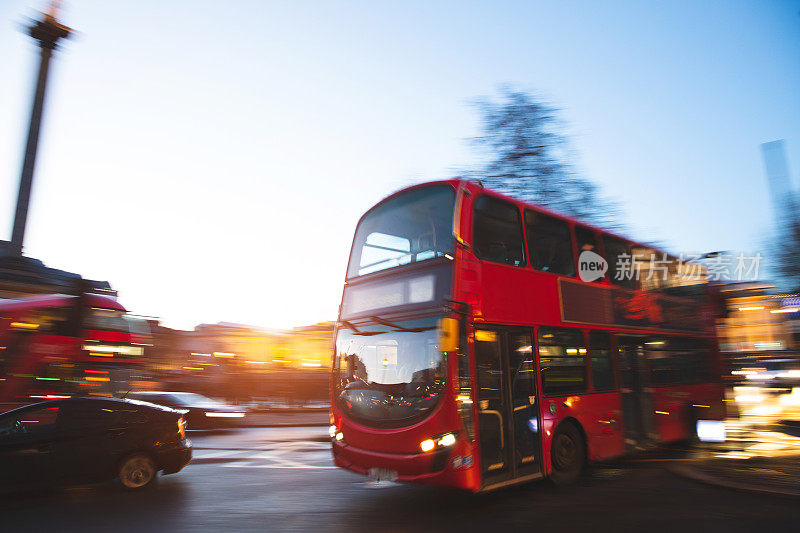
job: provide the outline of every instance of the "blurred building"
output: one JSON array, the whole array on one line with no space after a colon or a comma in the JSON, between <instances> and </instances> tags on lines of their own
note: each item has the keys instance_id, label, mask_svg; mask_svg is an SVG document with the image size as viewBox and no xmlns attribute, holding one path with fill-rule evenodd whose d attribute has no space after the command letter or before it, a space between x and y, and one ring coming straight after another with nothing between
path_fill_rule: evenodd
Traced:
<instances>
[{"instance_id":1,"label":"blurred building","mask_svg":"<svg viewBox=\"0 0 800 533\"><path fill-rule=\"evenodd\" d=\"M74 294L79 290L86 292L94 292L110 296L118 296L107 281L87 280L78 274L45 266L42 261L13 253L4 241L0 241L0 298L17 298L30 295L41 294Z\"/></svg>"},{"instance_id":2,"label":"blurred building","mask_svg":"<svg viewBox=\"0 0 800 533\"><path fill-rule=\"evenodd\" d=\"M756 283L732 283L721 288L726 301L727 309L727 316L719 321L718 332L721 350L727 353L737 354L765 352L793 352L800 349L800 297L796 294L781 294L772 292L773 286Z\"/></svg>"},{"instance_id":3,"label":"blurred building","mask_svg":"<svg viewBox=\"0 0 800 533\"><path fill-rule=\"evenodd\" d=\"M333 322L325 322L286 330L273 330L232 323L200 324L191 331L174 330L161 325L153 319L151 326L153 345L148 361L152 381L140 384L140 388L157 388L190 391L237 400L250 400L254 398L278 399L283 403L303 403L326 400L333 338Z\"/></svg>"},{"instance_id":4,"label":"blurred building","mask_svg":"<svg viewBox=\"0 0 800 533\"><path fill-rule=\"evenodd\" d=\"M303 368L316 368L329 367L332 359L334 321L326 321L309 326L293 328L287 335L287 342L286 357L293 366Z\"/></svg>"}]
</instances>

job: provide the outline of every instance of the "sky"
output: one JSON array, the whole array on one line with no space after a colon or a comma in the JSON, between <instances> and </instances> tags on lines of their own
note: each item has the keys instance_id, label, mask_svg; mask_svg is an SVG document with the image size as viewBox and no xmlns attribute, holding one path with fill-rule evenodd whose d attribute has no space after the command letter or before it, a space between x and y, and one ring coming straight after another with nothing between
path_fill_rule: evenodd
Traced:
<instances>
[{"instance_id":1,"label":"sky","mask_svg":"<svg viewBox=\"0 0 800 533\"><path fill-rule=\"evenodd\" d=\"M222 321L281 329L336 318L353 230L362 213L389 193L412 183L450 177L480 161L468 139L478 133L479 119L473 105L476 98L496 96L501 85L531 92L560 109L580 173L621 204L632 238L661 241L674 253L725 250L749 253L763 250L774 223L759 145L784 138L795 188L800 182L800 11L799 1L546 2L412 1L140 1L65 0L60 20L77 31L57 53L51 72L24 251L50 266L110 282L128 310L180 328ZM19 28L47 4L42 0L2 0L0 6L0 238L9 240L38 58L36 45Z\"/></svg>"}]
</instances>

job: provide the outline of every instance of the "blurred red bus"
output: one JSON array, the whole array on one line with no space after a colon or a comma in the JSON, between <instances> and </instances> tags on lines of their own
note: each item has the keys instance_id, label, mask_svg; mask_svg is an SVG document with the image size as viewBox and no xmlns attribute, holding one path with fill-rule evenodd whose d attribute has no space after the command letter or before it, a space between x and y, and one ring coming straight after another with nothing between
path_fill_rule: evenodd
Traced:
<instances>
[{"instance_id":1,"label":"blurred red bus","mask_svg":"<svg viewBox=\"0 0 800 533\"><path fill-rule=\"evenodd\" d=\"M335 465L378 478L443 485L481 491L547 476L561 484L574 480L586 462L610 458L659 443L693 438L698 423L714 439L724 430L719 353L715 336L712 290L696 264L682 262L659 251L538 207L508 198L468 181L454 180L418 185L393 194L368 211L360 220L354 238L337 326L331 385L331 432ZM601 267L602 260L612 265L608 272L596 271L597 281L583 282L578 275L590 258ZM631 259L627 274L616 280L615 267Z\"/></svg>"},{"instance_id":2,"label":"blurred red bus","mask_svg":"<svg viewBox=\"0 0 800 533\"><path fill-rule=\"evenodd\" d=\"M144 350L150 341L149 329L146 321L128 316L124 307L113 298L96 294L73 295L53 294L0 300L0 412L37 401L81 395L111 396L129 390L132 376L142 360Z\"/></svg>"}]
</instances>

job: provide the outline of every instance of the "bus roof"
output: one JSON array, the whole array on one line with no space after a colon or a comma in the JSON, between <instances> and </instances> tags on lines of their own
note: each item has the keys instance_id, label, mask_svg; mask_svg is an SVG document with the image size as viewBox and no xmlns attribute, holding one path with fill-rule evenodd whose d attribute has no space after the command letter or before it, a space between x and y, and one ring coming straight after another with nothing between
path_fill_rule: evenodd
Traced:
<instances>
[{"instance_id":1,"label":"bus roof","mask_svg":"<svg viewBox=\"0 0 800 533\"><path fill-rule=\"evenodd\" d=\"M491 195L522 206L528 209L543 213L556 218L561 219L573 224L589 228L595 231L621 240L636 246L659 252L666 253L671 256L673 255L653 245L641 243L590 223L552 210L537 204L513 197L485 187L478 182L461 177L444 180L437 180L420 183L398 190L387 196L373 206L364 214L362 218L380 204L402 193L415 189L438 184L449 184L456 189L461 185L474 194L485 192Z\"/></svg>"},{"instance_id":2,"label":"bus roof","mask_svg":"<svg viewBox=\"0 0 800 533\"><path fill-rule=\"evenodd\" d=\"M71 304L77 297L76 295L56 294L44 294L23 297L16 299L0 299L0 312L18 311L19 310L39 308L62 307ZM90 293L85 295L85 301L88 306L125 311L127 310L112 297Z\"/></svg>"}]
</instances>

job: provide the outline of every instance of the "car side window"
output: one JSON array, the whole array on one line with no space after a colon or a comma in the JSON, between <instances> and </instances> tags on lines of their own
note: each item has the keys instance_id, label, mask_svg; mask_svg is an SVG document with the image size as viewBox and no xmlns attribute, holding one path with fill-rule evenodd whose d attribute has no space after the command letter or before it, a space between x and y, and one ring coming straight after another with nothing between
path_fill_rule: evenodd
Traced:
<instances>
[{"instance_id":1,"label":"car side window","mask_svg":"<svg viewBox=\"0 0 800 533\"><path fill-rule=\"evenodd\" d=\"M127 408L123 408L118 413L118 419L122 424L127 425L145 423L150 419L141 411L136 409Z\"/></svg>"},{"instance_id":2,"label":"car side window","mask_svg":"<svg viewBox=\"0 0 800 533\"><path fill-rule=\"evenodd\" d=\"M58 420L60 407L56 406L52 406L36 409L29 409L13 415L0 418L0 436L31 435L45 435L54 431Z\"/></svg>"},{"instance_id":3,"label":"car side window","mask_svg":"<svg viewBox=\"0 0 800 533\"><path fill-rule=\"evenodd\" d=\"M16 433L17 423L17 417L12 415L7 415L0 418L0 437L4 437L13 435Z\"/></svg>"},{"instance_id":4,"label":"car side window","mask_svg":"<svg viewBox=\"0 0 800 533\"><path fill-rule=\"evenodd\" d=\"M112 427L116 416L114 405L98 404L85 404L71 405L69 409L65 409L64 415L61 424L68 429L102 429Z\"/></svg>"},{"instance_id":5,"label":"car side window","mask_svg":"<svg viewBox=\"0 0 800 533\"><path fill-rule=\"evenodd\" d=\"M166 406L171 406L175 403L173 399L167 395L155 394L150 394L146 395L137 398L150 403Z\"/></svg>"}]
</instances>

